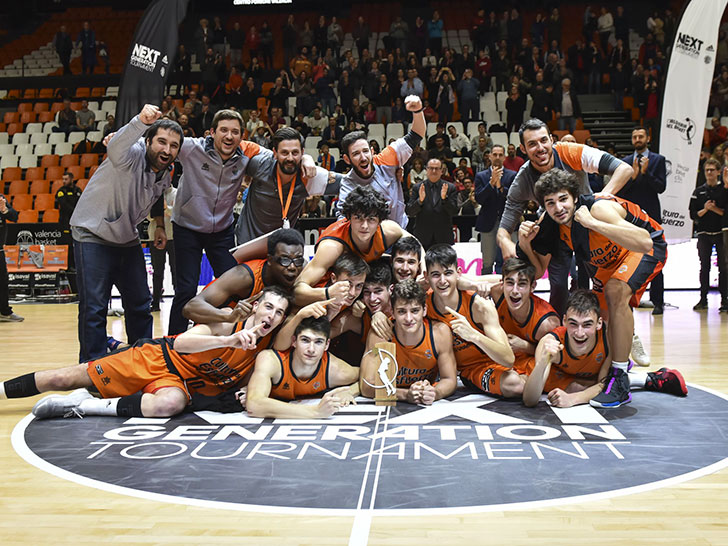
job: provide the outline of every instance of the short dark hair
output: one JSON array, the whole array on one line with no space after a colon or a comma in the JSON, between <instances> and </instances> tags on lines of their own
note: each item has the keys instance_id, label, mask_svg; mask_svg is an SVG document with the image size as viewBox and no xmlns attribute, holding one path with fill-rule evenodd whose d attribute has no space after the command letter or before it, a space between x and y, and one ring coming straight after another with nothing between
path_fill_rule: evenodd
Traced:
<instances>
[{"instance_id":1,"label":"short dark hair","mask_svg":"<svg viewBox=\"0 0 728 546\"><path fill-rule=\"evenodd\" d=\"M290 309L294 302L293 295L287 290L277 285L270 285L263 288L260 298L256 301L262 302L268 294L278 296L286 300L288 304L286 311L287 313Z\"/></svg>"},{"instance_id":2,"label":"short dark hair","mask_svg":"<svg viewBox=\"0 0 728 546\"><path fill-rule=\"evenodd\" d=\"M491 151L492 153L495 148L501 148L504 154L506 153L506 147L501 144L493 144L492 148L491 146ZM482 136L481 138L483 138Z\"/></svg>"},{"instance_id":3,"label":"short dark hair","mask_svg":"<svg viewBox=\"0 0 728 546\"><path fill-rule=\"evenodd\" d=\"M276 231L267 239L267 252L270 257L274 255L278 244L296 245L305 246L304 238L300 231L290 228L284 228Z\"/></svg>"},{"instance_id":4,"label":"short dark hair","mask_svg":"<svg viewBox=\"0 0 728 546\"><path fill-rule=\"evenodd\" d=\"M359 140L367 140L367 136L364 131L358 130L360 131L353 131L347 134L342 138L341 143L341 150L343 155L349 155L349 150L351 146L354 143Z\"/></svg>"},{"instance_id":5,"label":"short dark hair","mask_svg":"<svg viewBox=\"0 0 728 546\"><path fill-rule=\"evenodd\" d=\"M375 190L369 186L356 186L346 197L346 199L341 208L343 214L348 220L355 214L368 216L371 215L377 216L381 221L387 218L389 213L389 206L386 200Z\"/></svg>"},{"instance_id":6,"label":"short dark hair","mask_svg":"<svg viewBox=\"0 0 728 546\"><path fill-rule=\"evenodd\" d=\"M710 165L708 164L715 166L715 167L719 172L721 169L721 163L717 160L711 157L707 159L706 159L703 166L705 169L705 166Z\"/></svg>"},{"instance_id":7,"label":"short dark hair","mask_svg":"<svg viewBox=\"0 0 728 546\"><path fill-rule=\"evenodd\" d=\"M351 277L369 273L370 269L367 263L359 256L348 252L345 252L337 258L332 268L333 273L338 276L344 273L348 274Z\"/></svg>"},{"instance_id":8,"label":"short dark hair","mask_svg":"<svg viewBox=\"0 0 728 546\"><path fill-rule=\"evenodd\" d=\"M422 287L414 279L407 279L397 283L394 286L391 297L391 305L393 309L399 300L406 302L413 301L424 306L426 302L426 294Z\"/></svg>"},{"instance_id":9,"label":"short dark hair","mask_svg":"<svg viewBox=\"0 0 728 546\"><path fill-rule=\"evenodd\" d=\"M532 118L522 123L519 129L519 136L520 142L523 146L525 144L524 139L524 132L531 130L538 130L545 127L548 131L548 126L541 120L537 118Z\"/></svg>"},{"instance_id":10,"label":"short dark hair","mask_svg":"<svg viewBox=\"0 0 728 546\"><path fill-rule=\"evenodd\" d=\"M442 243L443 244L437 244L428 249L425 255L425 265L428 270L435 265L439 265L443 267L453 266L457 266L457 254L453 246Z\"/></svg>"},{"instance_id":11,"label":"short dark hair","mask_svg":"<svg viewBox=\"0 0 728 546\"><path fill-rule=\"evenodd\" d=\"M519 277L525 277L532 284L535 280L535 267L531 262L517 257L513 257L505 260L502 267L502 277L504 278L512 273L517 272Z\"/></svg>"},{"instance_id":12,"label":"short dark hair","mask_svg":"<svg viewBox=\"0 0 728 546\"><path fill-rule=\"evenodd\" d=\"M419 257L422 251L422 247L419 241L414 236L408 236L406 237L401 237L391 246L391 256L394 257L399 254L404 254L413 253Z\"/></svg>"},{"instance_id":13,"label":"short dark hair","mask_svg":"<svg viewBox=\"0 0 728 546\"><path fill-rule=\"evenodd\" d=\"M601 311L598 297L591 291L584 289L577 289L569 295L566 306L566 312L571 309L578 315L586 315L592 312L596 313L597 317L601 316Z\"/></svg>"},{"instance_id":14,"label":"short dark hair","mask_svg":"<svg viewBox=\"0 0 728 546\"><path fill-rule=\"evenodd\" d=\"M216 130L220 121L227 120L232 120L236 121L240 124L241 132L242 133L245 125L242 117L240 113L234 110L226 109L216 111L211 124L211 128L214 132Z\"/></svg>"},{"instance_id":15,"label":"short dark hair","mask_svg":"<svg viewBox=\"0 0 728 546\"><path fill-rule=\"evenodd\" d=\"M303 331L308 329L323 335L326 339L330 339L331 326L329 320L325 317L313 318L315 317L307 317L301 321L294 331L294 337L296 337Z\"/></svg>"},{"instance_id":16,"label":"short dark hair","mask_svg":"<svg viewBox=\"0 0 728 546\"><path fill-rule=\"evenodd\" d=\"M567 172L558 168L554 168L541 175L534 188L535 193L541 205L543 206L545 196L550 195L566 189L576 201L580 194L580 185L578 180L575 175Z\"/></svg>"},{"instance_id":17,"label":"short dark hair","mask_svg":"<svg viewBox=\"0 0 728 546\"><path fill-rule=\"evenodd\" d=\"M391 266L387 260L383 259L379 259L369 264L369 272L366 278L365 284L374 284L388 286L392 284L393 276Z\"/></svg>"},{"instance_id":18,"label":"short dark hair","mask_svg":"<svg viewBox=\"0 0 728 546\"><path fill-rule=\"evenodd\" d=\"M647 128L643 126L637 125L633 127L631 131L631 134L638 130L640 131L644 131L649 137L649 132Z\"/></svg>"},{"instance_id":19,"label":"short dark hair","mask_svg":"<svg viewBox=\"0 0 728 546\"><path fill-rule=\"evenodd\" d=\"M166 118L161 118L154 122L146 131L144 135L145 142L151 142L160 129L167 130L176 133L180 138L180 148L184 140L184 134L182 128L176 121Z\"/></svg>"},{"instance_id":20,"label":"short dark hair","mask_svg":"<svg viewBox=\"0 0 728 546\"><path fill-rule=\"evenodd\" d=\"M302 149L304 145L304 139L299 131L291 127L282 127L275 132L271 140L271 144L273 149L277 151L279 144L283 141L291 140L295 140L299 142Z\"/></svg>"},{"instance_id":21,"label":"short dark hair","mask_svg":"<svg viewBox=\"0 0 728 546\"><path fill-rule=\"evenodd\" d=\"M70 177L73 182L74 178L74 177L72 173L68 171L64 171L63 175L62 175L63 177L68 176Z\"/></svg>"}]
</instances>

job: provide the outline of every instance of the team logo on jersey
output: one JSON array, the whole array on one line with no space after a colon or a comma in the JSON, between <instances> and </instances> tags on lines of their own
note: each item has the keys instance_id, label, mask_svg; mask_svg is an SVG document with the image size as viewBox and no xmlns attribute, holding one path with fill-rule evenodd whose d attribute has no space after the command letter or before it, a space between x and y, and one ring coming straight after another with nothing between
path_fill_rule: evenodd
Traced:
<instances>
[{"instance_id":1,"label":"team logo on jersey","mask_svg":"<svg viewBox=\"0 0 728 546\"><path fill-rule=\"evenodd\" d=\"M608 411L584 405L573 408L553 408L544 401L528 409L521 402L459 391L452 397L425 407L403 403L386 408L365 400L327 419L290 420L253 418L246 414L189 413L170 419L126 419L117 417L35 420L29 414L13 431L13 447L29 462L49 472L91 486L160 501L185 503L237 510L303 512L314 509L334 515L353 515L359 506L372 506L375 512L388 515L414 513L423 509L500 510L599 498L642 491L692 479L728 466L728 443L724 442L728 423L728 397L691 385L688 398L679 398L661 393L634 391L632 404ZM311 495L311 483L326 485Z\"/></svg>"}]
</instances>

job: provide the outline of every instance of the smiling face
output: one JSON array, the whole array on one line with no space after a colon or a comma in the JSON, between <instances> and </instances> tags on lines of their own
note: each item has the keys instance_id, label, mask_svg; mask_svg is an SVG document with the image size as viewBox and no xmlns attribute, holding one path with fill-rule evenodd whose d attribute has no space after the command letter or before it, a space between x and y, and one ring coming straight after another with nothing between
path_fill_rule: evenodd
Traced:
<instances>
[{"instance_id":1,"label":"smiling face","mask_svg":"<svg viewBox=\"0 0 728 546\"><path fill-rule=\"evenodd\" d=\"M535 285L522 273L518 271L514 271L503 278L503 293L510 312L517 312L528 308L530 304L530 296L533 292Z\"/></svg>"},{"instance_id":2,"label":"smiling face","mask_svg":"<svg viewBox=\"0 0 728 546\"><path fill-rule=\"evenodd\" d=\"M570 352L575 356L582 356L587 354L594 348L597 338L597 333L602 327L603 323L602 318L598 316L596 312L589 312L585 314L580 314L572 309L567 309L563 322L567 332L567 342Z\"/></svg>"},{"instance_id":3,"label":"smiling face","mask_svg":"<svg viewBox=\"0 0 728 546\"><path fill-rule=\"evenodd\" d=\"M228 160L239 146L242 139L242 128L240 124L237 120L227 119L229 120L220 120L216 128L211 128L210 133L213 138L215 149L223 160Z\"/></svg>"},{"instance_id":4,"label":"smiling face","mask_svg":"<svg viewBox=\"0 0 728 546\"><path fill-rule=\"evenodd\" d=\"M361 294L366 280L366 272L359 275L351 276L347 273L344 272L338 275L331 273L331 280L332 284L341 281L349 281L349 289L346 297L343 303L346 306L351 306Z\"/></svg>"},{"instance_id":5,"label":"smiling face","mask_svg":"<svg viewBox=\"0 0 728 546\"><path fill-rule=\"evenodd\" d=\"M381 222L378 216L373 214L369 215L361 213L355 213L350 216L351 231L356 243L367 244L371 240L375 233Z\"/></svg>"},{"instance_id":6,"label":"smiling face","mask_svg":"<svg viewBox=\"0 0 728 546\"><path fill-rule=\"evenodd\" d=\"M160 128L151 140L147 140L146 160L153 171L157 172L167 168L173 163L178 154L180 146L180 137L177 132L167 129Z\"/></svg>"},{"instance_id":7,"label":"smiling face","mask_svg":"<svg viewBox=\"0 0 728 546\"><path fill-rule=\"evenodd\" d=\"M460 275L460 269L454 265L449 265L445 266L438 264L431 264L425 273L425 278L434 294L440 295L443 298L447 298L457 291L457 281Z\"/></svg>"},{"instance_id":8,"label":"smiling face","mask_svg":"<svg viewBox=\"0 0 728 546\"><path fill-rule=\"evenodd\" d=\"M303 248L301 245L279 243L276 247L274 255L268 257L267 263L270 268L275 283L289 289L292 288L296 279L301 272L305 263Z\"/></svg>"},{"instance_id":9,"label":"smiling face","mask_svg":"<svg viewBox=\"0 0 728 546\"><path fill-rule=\"evenodd\" d=\"M525 130L523 136L523 143L520 148L528 157L533 167L541 172L545 172L553 167L553 154L551 138L547 127L542 127L535 130Z\"/></svg>"},{"instance_id":10,"label":"smiling face","mask_svg":"<svg viewBox=\"0 0 728 546\"><path fill-rule=\"evenodd\" d=\"M263 327L257 331L259 337L264 337L278 326L284 320L288 306L288 300L278 295L271 293L264 295L257 301L253 305L253 323L250 327L263 324Z\"/></svg>"},{"instance_id":11,"label":"smiling face","mask_svg":"<svg viewBox=\"0 0 728 546\"><path fill-rule=\"evenodd\" d=\"M323 356L324 352L328 349L330 340L321 333L317 332L312 329L303 329L294 339L292 345L299 359L307 366L316 366Z\"/></svg>"},{"instance_id":12,"label":"smiling face","mask_svg":"<svg viewBox=\"0 0 728 546\"><path fill-rule=\"evenodd\" d=\"M389 287L382 284L372 283L365 283L362 293L362 300L371 313L375 313L380 311L384 311L389 308L390 300L390 294Z\"/></svg>"},{"instance_id":13,"label":"smiling face","mask_svg":"<svg viewBox=\"0 0 728 546\"><path fill-rule=\"evenodd\" d=\"M371 149L366 139L359 139L350 145L348 153L344 154L344 158L347 163L350 164L358 176L365 178L372 176L374 168Z\"/></svg>"},{"instance_id":14,"label":"smiling face","mask_svg":"<svg viewBox=\"0 0 728 546\"><path fill-rule=\"evenodd\" d=\"M569 225L572 221L575 209L575 201L573 196L564 189L555 193L544 196L544 208L551 218L560 225Z\"/></svg>"},{"instance_id":15,"label":"smiling face","mask_svg":"<svg viewBox=\"0 0 728 546\"><path fill-rule=\"evenodd\" d=\"M299 171L302 158L302 150L300 140L282 140L274 151L274 157L277 161L280 172L286 175L292 175Z\"/></svg>"},{"instance_id":16,"label":"smiling face","mask_svg":"<svg viewBox=\"0 0 728 546\"><path fill-rule=\"evenodd\" d=\"M392 265L395 281L398 282L408 279L415 280L419 274L420 258L416 253L409 252L407 253L399 253L392 257Z\"/></svg>"},{"instance_id":17,"label":"smiling face","mask_svg":"<svg viewBox=\"0 0 728 546\"><path fill-rule=\"evenodd\" d=\"M401 335L410 335L415 334L419 331L423 324L423 319L426 313L426 305L421 305L418 301L412 300L404 300L398 299L393 307L393 313L396 331Z\"/></svg>"}]
</instances>

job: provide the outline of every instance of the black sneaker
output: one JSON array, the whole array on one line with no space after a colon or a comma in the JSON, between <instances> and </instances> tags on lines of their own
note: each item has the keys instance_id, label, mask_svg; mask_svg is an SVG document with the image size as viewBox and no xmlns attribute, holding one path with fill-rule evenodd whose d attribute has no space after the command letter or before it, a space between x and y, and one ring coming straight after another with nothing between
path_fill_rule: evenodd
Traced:
<instances>
[{"instance_id":1,"label":"black sneaker","mask_svg":"<svg viewBox=\"0 0 728 546\"><path fill-rule=\"evenodd\" d=\"M627 372L621 369L612 367L609 374L605 379L605 383L602 392L590 400L590 405L595 407L610 408L615 408L627 403L631 402L632 398L630 391L630 383Z\"/></svg>"},{"instance_id":2,"label":"black sneaker","mask_svg":"<svg viewBox=\"0 0 728 546\"><path fill-rule=\"evenodd\" d=\"M708 304L707 300L705 300L701 299L698 303L693 306L693 310L704 310L708 308Z\"/></svg>"},{"instance_id":3,"label":"black sneaker","mask_svg":"<svg viewBox=\"0 0 728 546\"><path fill-rule=\"evenodd\" d=\"M653 309L651 314L654 315L663 315L664 311L664 309L663 305L655 305Z\"/></svg>"},{"instance_id":4,"label":"black sneaker","mask_svg":"<svg viewBox=\"0 0 728 546\"><path fill-rule=\"evenodd\" d=\"M683 377L678 370L670 369L664 367L655 372L649 372L647 381L645 385L645 390L648 390L667 393L677 396L687 396L688 391Z\"/></svg>"},{"instance_id":5,"label":"black sneaker","mask_svg":"<svg viewBox=\"0 0 728 546\"><path fill-rule=\"evenodd\" d=\"M728 312L728 301L723 301L719 309L719 312Z\"/></svg>"}]
</instances>

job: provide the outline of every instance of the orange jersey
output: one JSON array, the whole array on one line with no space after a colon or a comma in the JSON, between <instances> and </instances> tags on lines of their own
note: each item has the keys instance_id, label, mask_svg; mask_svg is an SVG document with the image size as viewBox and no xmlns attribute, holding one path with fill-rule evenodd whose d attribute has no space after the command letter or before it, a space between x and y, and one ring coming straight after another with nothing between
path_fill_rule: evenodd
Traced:
<instances>
[{"instance_id":1,"label":"orange jersey","mask_svg":"<svg viewBox=\"0 0 728 546\"><path fill-rule=\"evenodd\" d=\"M373 236L367 249L360 249L354 242L351 235L351 225L348 219L343 218L333 223L324 230L316 244L316 249L322 240L328 239L334 240L340 243L350 252L361 257L365 262L369 263L374 261L381 257L390 245L386 242L381 225L378 226Z\"/></svg>"},{"instance_id":2,"label":"orange jersey","mask_svg":"<svg viewBox=\"0 0 728 546\"><path fill-rule=\"evenodd\" d=\"M507 334L514 335L535 344L539 342L536 336L538 330L545 320L551 317L558 317L558 315L549 303L537 296L531 293L531 308L525 322L521 323L517 322L512 316L505 300L505 296L503 293L496 303L496 307L500 323Z\"/></svg>"},{"instance_id":3,"label":"orange jersey","mask_svg":"<svg viewBox=\"0 0 728 546\"><path fill-rule=\"evenodd\" d=\"M601 329L597 331L597 339L594 347L588 354L578 357L570 354L567 339L566 327L561 326L546 334L555 336L564 347L560 355L560 361L552 363L550 372L544 388L544 392L549 392L556 387L564 390L575 380L590 382L596 381L602 365L609 354L606 336L606 325Z\"/></svg>"},{"instance_id":4,"label":"orange jersey","mask_svg":"<svg viewBox=\"0 0 728 546\"><path fill-rule=\"evenodd\" d=\"M165 387L177 387L188 392L196 392L209 396L214 396L227 390L245 385L252 371L257 353L272 344L273 332L258 341L256 349L245 350L227 347L211 349L197 353L180 353L174 350L174 338L170 337L151 340L141 340L129 347L88 363L88 372L92 381L104 398L123 396L139 391L154 392ZM234 326L233 332L240 331L244 325L241 321Z\"/></svg>"},{"instance_id":5,"label":"orange jersey","mask_svg":"<svg viewBox=\"0 0 728 546\"><path fill-rule=\"evenodd\" d=\"M317 368L311 377L307 379L298 378L292 368L291 361L292 348L285 351L273 351L281 364L281 378L278 383L273 385L271 391L270 396L279 400L286 401L290 401L306 397L316 396L328 390L329 388L329 370L330 356L328 352L325 352Z\"/></svg>"},{"instance_id":6,"label":"orange jersey","mask_svg":"<svg viewBox=\"0 0 728 546\"><path fill-rule=\"evenodd\" d=\"M267 263L267 259L257 259L239 263L236 267L244 268L249 274L253 281L250 291L246 294L234 294L222 305L234 308L238 301L249 297L260 292L264 288L263 277L263 273ZM214 279L203 288L204 290L218 280Z\"/></svg>"},{"instance_id":7,"label":"orange jersey","mask_svg":"<svg viewBox=\"0 0 728 546\"><path fill-rule=\"evenodd\" d=\"M458 369L459 371L466 367L477 364L481 364L485 361L493 362L487 354L477 345L463 339L453 333L453 347ZM470 324L479 331L483 331L481 327L473 318L474 292L468 291L458 291L458 303L455 311L465 317ZM429 291L427 297L427 317L433 320L443 322L449 326L454 319L453 315L443 310L438 309L434 302L433 293Z\"/></svg>"},{"instance_id":8,"label":"orange jersey","mask_svg":"<svg viewBox=\"0 0 728 546\"><path fill-rule=\"evenodd\" d=\"M586 228L577 222L572 220L572 226L559 225L560 236L581 260L597 268L604 269L609 269L621 263L630 251L597 232ZM595 194L597 195L580 196L575 205L576 210L583 204L590 209L596 201L603 200L615 201L628 212L624 220L648 231L653 241L653 248L645 255L658 257L666 255L666 243L662 226L648 215L637 205L629 201L607 194Z\"/></svg>"},{"instance_id":9,"label":"orange jersey","mask_svg":"<svg viewBox=\"0 0 728 546\"><path fill-rule=\"evenodd\" d=\"M427 380L434 384L438 376L438 355L435 345L432 323L429 318L424 318L422 339L414 346L406 346L397 338L396 331L393 341L396 348L396 357L398 369L397 376L397 387L408 387L418 381Z\"/></svg>"}]
</instances>

